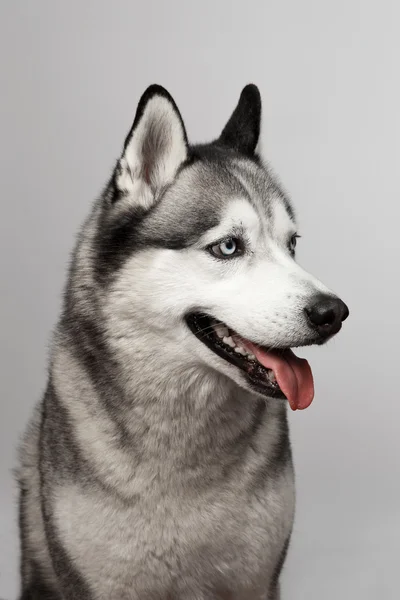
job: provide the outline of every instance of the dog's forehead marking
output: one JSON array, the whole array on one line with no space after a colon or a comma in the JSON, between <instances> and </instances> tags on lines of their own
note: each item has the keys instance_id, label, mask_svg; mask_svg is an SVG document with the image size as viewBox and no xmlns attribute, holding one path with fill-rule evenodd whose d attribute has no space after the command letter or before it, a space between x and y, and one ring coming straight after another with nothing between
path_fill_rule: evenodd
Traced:
<instances>
[{"instance_id":1,"label":"dog's forehead marking","mask_svg":"<svg viewBox=\"0 0 400 600\"><path fill-rule=\"evenodd\" d=\"M232 172L239 181L248 194L249 198L260 214L260 218L270 233L281 234L283 229L290 230L295 229L295 219L293 210L290 202L280 187L276 179L267 167L237 160L232 163ZM276 228L276 221L279 221L278 225L279 231Z\"/></svg>"}]
</instances>

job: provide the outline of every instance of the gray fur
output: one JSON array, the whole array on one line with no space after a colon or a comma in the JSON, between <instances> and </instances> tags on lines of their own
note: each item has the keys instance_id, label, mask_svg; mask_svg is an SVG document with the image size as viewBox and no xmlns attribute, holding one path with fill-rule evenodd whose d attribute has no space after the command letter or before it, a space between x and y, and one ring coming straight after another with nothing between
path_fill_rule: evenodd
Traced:
<instances>
[{"instance_id":1,"label":"gray fur","mask_svg":"<svg viewBox=\"0 0 400 600\"><path fill-rule=\"evenodd\" d=\"M47 390L27 431L22 449L19 479L21 488L20 511L22 554L22 599L203 600L214 598L237 600L279 600L279 577L290 538L294 514L294 482L285 402L260 397L188 352L186 344L201 344L187 330L180 312L157 314L157 289L146 304L135 300L145 294L159 257L177 257L198 243L199 237L217 224L230 199L239 195L251 203L267 226L272 228L276 205L283 205L293 219L286 197L257 156L253 157L216 145L186 149L188 158L163 189L154 190L154 206L136 206L113 178L82 228L71 265L63 312L54 335ZM158 125L156 145L164 155L168 145L160 136L163 123ZM166 284L163 295L168 298L170 291ZM146 153L152 149L147 140Z\"/></svg>"}]
</instances>

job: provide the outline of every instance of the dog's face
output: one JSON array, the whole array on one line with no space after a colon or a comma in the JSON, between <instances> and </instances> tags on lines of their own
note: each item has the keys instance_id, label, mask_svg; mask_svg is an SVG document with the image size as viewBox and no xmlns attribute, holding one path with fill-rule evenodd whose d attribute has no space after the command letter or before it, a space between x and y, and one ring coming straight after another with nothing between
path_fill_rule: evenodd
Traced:
<instances>
[{"instance_id":1,"label":"dog's face","mask_svg":"<svg viewBox=\"0 0 400 600\"><path fill-rule=\"evenodd\" d=\"M287 397L293 409L307 407L313 398L312 376L307 362L297 358L289 349L293 347L322 343L338 332L349 311L344 303L294 261L298 232L292 207L272 176L255 154L260 128L260 100L257 88L249 85L243 92L237 107L219 139L209 146L189 147L181 118L173 101L162 88L151 87L143 97L108 194L100 239L102 250L101 273L108 273L108 315L110 328L133 331L137 328L156 332L161 347L165 347L171 359L217 370L235 381L238 385L268 397Z\"/></svg>"}]
</instances>

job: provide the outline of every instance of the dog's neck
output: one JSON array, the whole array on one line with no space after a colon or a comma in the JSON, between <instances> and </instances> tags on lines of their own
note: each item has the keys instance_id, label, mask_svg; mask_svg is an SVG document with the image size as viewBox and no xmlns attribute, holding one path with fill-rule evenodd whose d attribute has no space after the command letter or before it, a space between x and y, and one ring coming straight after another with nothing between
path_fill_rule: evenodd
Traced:
<instances>
[{"instance_id":1,"label":"dog's neck","mask_svg":"<svg viewBox=\"0 0 400 600\"><path fill-rule=\"evenodd\" d=\"M210 482L220 480L222 472L226 474L245 459L266 420L270 420L272 436L281 429L280 425L285 418L285 410L282 404L272 400L266 402L247 392L214 371L190 368L180 372L173 364L167 377L161 377L162 369L151 374L140 361L133 363L131 372L113 356L95 353L96 344L83 343L82 336L79 344L72 340L73 331L60 331L58 335L57 353L52 359L51 376L56 394L67 410L81 449L97 467L99 476L125 496L139 493L141 484L137 474L143 472L143 486L156 475L158 481L170 486L173 480L178 487L187 487L194 478L204 478Z\"/></svg>"}]
</instances>

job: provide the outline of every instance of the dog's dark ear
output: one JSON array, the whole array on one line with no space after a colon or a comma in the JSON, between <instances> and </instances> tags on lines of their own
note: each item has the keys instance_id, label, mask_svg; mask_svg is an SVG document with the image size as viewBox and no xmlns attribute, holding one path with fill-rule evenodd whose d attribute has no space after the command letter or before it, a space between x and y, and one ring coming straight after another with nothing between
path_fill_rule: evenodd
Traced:
<instances>
[{"instance_id":1,"label":"dog's dark ear","mask_svg":"<svg viewBox=\"0 0 400 600\"><path fill-rule=\"evenodd\" d=\"M145 92L140 100L132 127L125 141L123 153L117 165L114 175L115 194L113 199L124 198L131 203L141 208L146 209L150 208L164 188L172 182L181 164L186 160L188 152L188 146L185 128L179 111L174 101L170 95L162 86L152 85Z\"/></svg>"},{"instance_id":2,"label":"dog's dark ear","mask_svg":"<svg viewBox=\"0 0 400 600\"><path fill-rule=\"evenodd\" d=\"M228 147L248 156L253 156L259 139L261 120L261 97L258 88L253 84L249 84L243 89L238 103L231 117L223 130L221 135L215 143L218 145Z\"/></svg>"}]
</instances>

